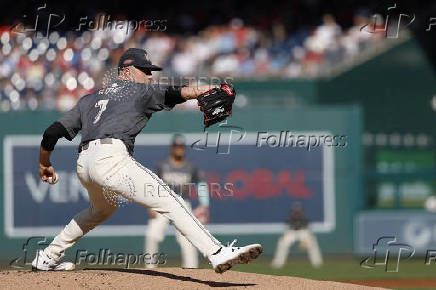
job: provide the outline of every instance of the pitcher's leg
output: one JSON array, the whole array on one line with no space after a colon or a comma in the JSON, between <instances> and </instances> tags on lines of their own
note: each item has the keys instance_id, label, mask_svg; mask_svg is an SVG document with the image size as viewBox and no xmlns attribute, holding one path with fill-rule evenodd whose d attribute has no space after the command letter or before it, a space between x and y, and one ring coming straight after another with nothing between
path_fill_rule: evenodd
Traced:
<instances>
[{"instance_id":1,"label":"pitcher's leg","mask_svg":"<svg viewBox=\"0 0 436 290\"><path fill-rule=\"evenodd\" d=\"M189 208L186 205L182 197L173 192L167 185L148 169L144 168L137 163L138 168L135 174L139 174L154 185L157 190L151 197L150 192L146 192L146 199L151 198L151 202L155 204L154 210L159 212L169 219L178 231L190 242L206 257L208 257L219 250L222 246L220 242L213 237L209 232L193 214Z\"/></svg>"},{"instance_id":2,"label":"pitcher's leg","mask_svg":"<svg viewBox=\"0 0 436 290\"><path fill-rule=\"evenodd\" d=\"M209 232L198 220L187 207L183 199L175 193L156 175L150 170L137 163L133 158L128 158L112 177L106 179L112 189L118 192L125 197L141 205L148 207L160 213L170 220L175 227L206 257L208 257L219 250L222 246L220 242L213 237ZM124 183L117 182L119 180L128 180Z\"/></svg>"},{"instance_id":3,"label":"pitcher's leg","mask_svg":"<svg viewBox=\"0 0 436 290\"><path fill-rule=\"evenodd\" d=\"M167 227L169 222L167 218L156 212L156 218L150 218L148 223L145 241L145 253L149 254L153 257L153 254L158 254L159 250L159 243L162 242L165 236L165 231ZM153 260L145 265L148 268L155 268L157 265Z\"/></svg>"},{"instance_id":4,"label":"pitcher's leg","mask_svg":"<svg viewBox=\"0 0 436 290\"><path fill-rule=\"evenodd\" d=\"M70 222L54 239L44 251L48 256L55 259L59 259L63 257L66 250L73 246L75 242L91 230L111 216L117 209L116 205L112 205L106 202L101 192L101 188L95 185L89 185L87 188L91 203L90 207L83 210L74 217Z\"/></svg>"}]
</instances>

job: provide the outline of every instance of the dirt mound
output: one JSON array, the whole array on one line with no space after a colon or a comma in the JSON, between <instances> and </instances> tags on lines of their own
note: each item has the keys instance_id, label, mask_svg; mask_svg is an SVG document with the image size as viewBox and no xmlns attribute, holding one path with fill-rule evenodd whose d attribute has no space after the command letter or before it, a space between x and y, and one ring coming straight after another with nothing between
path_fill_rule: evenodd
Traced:
<instances>
[{"instance_id":1,"label":"dirt mound","mask_svg":"<svg viewBox=\"0 0 436 290\"><path fill-rule=\"evenodd\" d=\"M240 289L330 289L369 289L370 287L327 281L320 281L284 276L277 276L229 271L223 274L216 274L213 270L199 269L161 268L155 270L137 269L90 269L66 272L0 271L0 289L26 289L33 288L54 289L76 289L81 288L104 289L117 289L121 288L140 289L208 289L213 288Z\"/></svg>"}]
</instances>

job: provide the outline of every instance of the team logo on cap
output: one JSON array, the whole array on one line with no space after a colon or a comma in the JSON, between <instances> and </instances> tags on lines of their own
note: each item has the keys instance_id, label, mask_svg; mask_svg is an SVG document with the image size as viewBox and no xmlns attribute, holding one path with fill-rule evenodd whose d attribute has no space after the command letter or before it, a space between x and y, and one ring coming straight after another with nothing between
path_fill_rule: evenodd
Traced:
<instances>
[{"instance_id":1,"label":"team logo on cap","mask_svg":"<svg viewBox=\"0 0 436 290\"><path fill-rule=\"evenodd\" d=\"M151 62L149 58L147 53L145 51L144 55L145 59L149 62Z\"/></svg>"}]
</instances>

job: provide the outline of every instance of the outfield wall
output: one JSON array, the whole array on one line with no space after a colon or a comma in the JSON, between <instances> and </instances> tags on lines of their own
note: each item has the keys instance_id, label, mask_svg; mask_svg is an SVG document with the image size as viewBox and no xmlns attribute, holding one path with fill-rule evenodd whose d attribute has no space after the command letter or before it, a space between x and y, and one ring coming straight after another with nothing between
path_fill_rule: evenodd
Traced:
<instances>
[{"instance_id":1,"label":"outfield wall","mask_svg":"<svg viewBox=\"0 0 436 290\"><path fill-rule=\"evenodd\" d=\"M279 233L286 227L283 221L287 218L290 205L293 201L301 201L319 238L321 248L324 253L348 254L353 252L353 217L356 211L363 208L361 169L361 152L360 137L362 126L361 109L352 106L337 107L313 107L295 110L271 109L236 110L227 124L203 132L201 114L188 112L163 112L153 116L143 134L138 136L135 157L148 168L160 159L164 158L168 149L167 145L172 133L177 132L187 134L188 142L197 144L188 150L188 156L206 172L207 181L221 184L222 188L212 194L211 219L210 229L224 242L237 237L240 243L260 241L265 245L265 255L272 255ZM52 236L79 210L88 205L86 194L80 186L75 175L75 164L77 140L72 143L62 140L53 155L54 166L61 174L61 180L55 187L39 182L37 169L38 147L43 130L60 114L38 112L0 114L2 126L0 133L1 171L0 227L1 261L7 261L21 254L23 244L29 236ZM130 204L123 207L102 227L92 232L90 236L80 241L75 248L94 250L109 248L113 251L139 253L143 250L145 227L147 220L145 210L135 205ZM310 149L293 147L256 146L259 132L267 135L278 134L282 130L308 136L333 135L346 136L346 146L336 147L324 146ZM162 245L161 251L173 257L180 255L173 236L169 236ZM234 183L232 193L222 190L227 182ZM216 146L217 134L222 134L220 146ZM228 134L232 129L234 134L231 140Z\"/></svg>"}]
</instances>

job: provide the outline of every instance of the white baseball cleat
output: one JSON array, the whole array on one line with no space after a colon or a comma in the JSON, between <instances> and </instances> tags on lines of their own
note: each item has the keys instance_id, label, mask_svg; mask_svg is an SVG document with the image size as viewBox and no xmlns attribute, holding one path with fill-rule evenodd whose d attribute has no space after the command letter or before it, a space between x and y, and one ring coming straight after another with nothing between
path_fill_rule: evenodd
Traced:
<instances>
[{"instance_id":1,"label":"white baseball cleat","mask_svg":"<svg viewBox=\"0 0 436 290\"><path fill-rule=\"evenodd\" d=\"M237 240L234 240L229 246L221 248L218 253L214 254L209 257L212 266L216 273L222 273L230 269L233 265L238 264L246 264L255 259L263 252L263 247L259 244L254 244L243 247L233 247Z\"/></svg>"},{"instance_id":2,"label":"white baseball cleat","mask_svg":"<svg viewBox=\"0 0 436 290\"><path fill-rule=\"evenodd\" d=\"M43 250L38 250L35 258L32 262L32 270L53 271L67 271L74 270L75 266L75 264L71 262L65 262L57 261L54 259L49 257L45 254Z\"/></svg>"}]
</instances>

